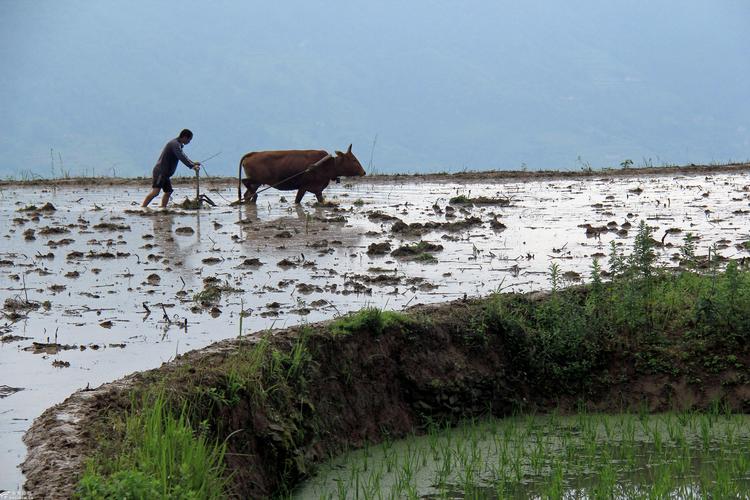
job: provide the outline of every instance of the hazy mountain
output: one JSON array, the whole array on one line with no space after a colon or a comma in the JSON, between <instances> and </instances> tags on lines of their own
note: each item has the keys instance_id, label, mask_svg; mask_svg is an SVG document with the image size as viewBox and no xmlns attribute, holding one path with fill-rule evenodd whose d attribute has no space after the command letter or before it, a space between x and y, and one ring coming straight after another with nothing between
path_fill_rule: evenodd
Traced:
<instances>
[{"instance_id":1,"label":"hazy mountain","mask_svg":"<svg viewBox=\"0 0 750 500\"><path fill-rule=\"evenodd\" d=\"M206 165L211 175L234 175L241 154L254 150L298 148L345 149L351 142L362 163L380 172L510 168L580 168L583 162L595 167L616 165L626 158L658 164L750 159L750 34L750 4L744 1L572 2L446 1L206 2L0 1L0 176L51 175L54 157L55 174L148 175L164 143L186 126L197 135L185 151L196 161L222 151Z\"/></svg>"}]
</instances>

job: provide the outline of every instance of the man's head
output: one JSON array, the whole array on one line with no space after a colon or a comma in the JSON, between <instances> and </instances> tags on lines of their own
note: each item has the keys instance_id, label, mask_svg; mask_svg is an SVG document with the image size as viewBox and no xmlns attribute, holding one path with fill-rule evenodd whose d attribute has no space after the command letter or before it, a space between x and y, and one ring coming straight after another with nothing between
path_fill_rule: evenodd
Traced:
<instances>
[{"instance_id":1,"label":"man's head","mask_svg":"<svg viewBox=\"0 0 750 500\"><path fill-rule=\"evenodd\" d=\"M182 144L184 145L188 144L191 140L193 136L193 132L188 129L183 129L180 133L178 137L178 141Z\"/></svg>"}]
</instances>

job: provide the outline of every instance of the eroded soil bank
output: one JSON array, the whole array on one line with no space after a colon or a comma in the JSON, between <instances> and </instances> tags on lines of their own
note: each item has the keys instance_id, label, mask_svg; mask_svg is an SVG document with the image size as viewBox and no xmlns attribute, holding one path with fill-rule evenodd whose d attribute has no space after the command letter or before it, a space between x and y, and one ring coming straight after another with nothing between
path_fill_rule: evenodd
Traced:
<instances>
[{"instance_id":1,"label":"eroded soil bank","mask_svg":"<svg viewBox=\"0 0 750 500\"><path fill-rule=\"evenodd\" d=\"M570 371L563 381L552 379L536 364L525 335L493 312L495 297L414 307L401 314L376 312L369 316L360 313L357 321L319 323L220 342L202 350L189 352L158 369L135 374L93 390L79 391L38 418L25 438L30 453L23 467L28 492L35 497L70 497L87 457L106 452L119 437L110 422L129 410L134 394L163 389L175 401L191 400L197 417L209 422L211 434L229 444L225 462L232 474L231 495L241 498L262 498L294 485L313 471L314 465L345 449L404 436L432 419L454 421L479 414L507 415L517 412L544 412L552 409L615 412L633 410L653 412L689 408L702 409L717 402L736 411L750 412L750 396L747 348L712 343L712 363L706 363L696 343L676 335L653 344L643 335L608 343L582 371ZM533 307L544 297L518 296L525 306Z\"/></svg>"}]
</instances>

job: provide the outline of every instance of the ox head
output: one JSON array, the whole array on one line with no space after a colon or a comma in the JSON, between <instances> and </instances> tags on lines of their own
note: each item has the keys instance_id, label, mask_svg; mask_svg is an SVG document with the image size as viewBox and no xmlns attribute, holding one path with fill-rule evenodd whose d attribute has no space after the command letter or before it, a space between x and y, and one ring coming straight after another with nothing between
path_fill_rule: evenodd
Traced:
<instances>
[{"instance_id":1,"label":"ox head","mask_svg":"<svg viewBox=\"0 0 750 500\"><path fill-rule=\"evenodd\" d=\"M351 151L352 147L350 143L348 150L344 153L336 150L335 165L335 177L342 176L364 176L365 172L359 161Z\"/></svg>"}]
</instances>

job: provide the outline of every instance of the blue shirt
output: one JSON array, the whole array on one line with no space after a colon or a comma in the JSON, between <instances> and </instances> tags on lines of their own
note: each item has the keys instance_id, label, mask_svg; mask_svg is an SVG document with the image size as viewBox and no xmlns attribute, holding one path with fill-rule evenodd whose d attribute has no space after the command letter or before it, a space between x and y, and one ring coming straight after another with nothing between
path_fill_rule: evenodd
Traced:
<instances>
[{"instance_id":1,"label":"blue shirt","mask_svg":"<svg viewBox=\"0 0 750 500\"><path fill-rule=\"evenodd\" d=\"M154 168L154 172L171 177L176 171L178 160L183 162L188 168L193 168L194 164L184 153L182 149L183 145L179 142L178 137L169 141L165 146Z\"/></svg>"}]
</instances>

